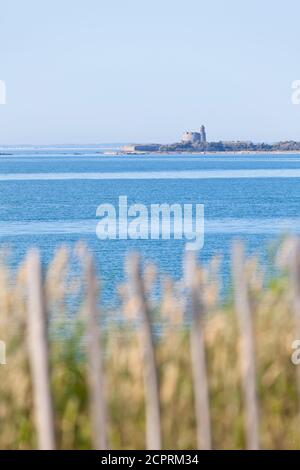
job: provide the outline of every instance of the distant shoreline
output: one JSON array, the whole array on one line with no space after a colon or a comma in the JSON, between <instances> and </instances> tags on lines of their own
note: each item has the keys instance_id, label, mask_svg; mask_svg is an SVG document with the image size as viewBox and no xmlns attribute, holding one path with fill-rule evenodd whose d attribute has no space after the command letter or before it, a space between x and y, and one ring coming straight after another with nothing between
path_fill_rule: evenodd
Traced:
<instances>
[{"instance_id":1,"label":"distant shoreline","mask_svg":"<svg viewBox=\"0 0 300 470\"><path fill-rule=\"evenodd\" d=\"M136 155L186 155L217 156L227 156L250 155L267 155L271 154L278 155L296 155L300 154L300 150L293 150L295 151L289 150L286 151L280 150L252 151L240 150L242 151L207 151L205 152L188 150L182 151L164 151L142 152L123 152L120 154L125 156ZM116 155L120 155L117 152Z\"/></svg>"},{"instance_id":2,"label":"distant shoreline","mask_svg":"<svg viewBox=\"0 0 300 470\"><path fill-rule=\"evenodd\" d=\"M295 151L289 150L285 151L279 150L254 151L250 151L243 150L239 151L220 151L196 152L198 151L192 152L185 151L181 152L156 152L159 153L180 153L184 154L189 153L203 155L249 155L247 154L254 155L276 154L300 154L300 150L293 150Z\"/></svg>"}]
</instances>

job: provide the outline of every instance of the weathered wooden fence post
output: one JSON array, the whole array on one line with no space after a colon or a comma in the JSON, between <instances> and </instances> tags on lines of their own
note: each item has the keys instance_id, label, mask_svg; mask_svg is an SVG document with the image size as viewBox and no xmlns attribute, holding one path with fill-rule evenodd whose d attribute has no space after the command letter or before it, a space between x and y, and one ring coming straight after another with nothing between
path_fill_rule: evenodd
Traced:
<instances>
[{"instance_id":1,"label":"weathered wooden fence post","mask_svg":"<svg viewBox=\"0 0 300 470\"><path fill-rule=\"evenodd\" d=\"M293 311L295 320L296 334L296 338L294 339L300 340L300 241L298 237L291 238L292 248L289 259L290 276L291 282L291 286L293 298ZM299 401L299 418L300 416L300 366L296 367L297 378L297 382Z\"/></svg>"},{"instance_id":2,"label":"weathered wooden fence post","mask_svg":"<svg viewBox=\"0 0 300 470\"><path fill-rule=\"evenodd\" d=\"M87 295L87 345L88 367L88 375L90 390L90 414L92 423L94 448L98 450L104 450L108 449L108 425L105 386L104 360L101 342L101 333L99 323L99 318L97 305L98 289L98 285L93 258L91 254L86 249L86 273Z\"/></svg>"},{"instance_id":3,"label":"weathered wooden fence post","mask_svg":"<svg viewBox=\"0 0 300 470\"><path fill-rule=\"evenodd\" d=\"M241 344L241 355L242 377L244 396L245 408L246 426L247 448L250 450L255 450L260 448L259 428L259 411L256 380L257 378L255 356L255 346L254 329L252 313L250 303L244 255L244 248L243 243L239 242L234 245L233 252L233 277L234 283L235 305L238 321L240 326Z\"/></svg>"},{"instance_id":4,"label":"weathered wooden fence post","mask_svg":"<svg viewBox=\"0 0 300 470\"><path fill-rule=\"evenodd\" d=\"M196 256L195 252L187 251L185 259L185 281L189 296L188 305L190 305L192 316L192 321L190 335L191 356L192 364L194 388L197 428L197 444L199 449L209 450L212 448L209 391L206 363L205 341L204 338L204 309L203 300L201 297L201 286L198 281Z\"/></svg>"},{"instance_id":5,"label":"weathered wooden fence post","mask_svg":"<svg viewBox=\"0 0 300 470\"><path fill-rule=\"evenodd\" d=\"M37 428L38 446L40 450L54 450L56 446L55 441L55 432L53 406L50 383L49 350L48 343L47 318L44 294L40 256L38 250L32 250L29 254L27 260L27 278L28 300L28 336L29 358L31 368L34 402L34 408Z\"/></svg>"},{"instance_id":6,"label":"weathered wooden fence post","mask_svg":"<svg viewBox=\"0 0 300 470\"><path fill-rule=\"evenodd\" d=\"M155 351L151 325L149 307L146 299L144 283L141 272L140 259L139 255L133 255L128 258L127 267L128 275L131 294L136 303L141 324L139 333L140 345L143 363L143 373L145 394L146 410L146 442L148 450L160 450L162 445L161 431L160 404L158 376L157 366L155 356Z\"/></svg>"}]
</instances>

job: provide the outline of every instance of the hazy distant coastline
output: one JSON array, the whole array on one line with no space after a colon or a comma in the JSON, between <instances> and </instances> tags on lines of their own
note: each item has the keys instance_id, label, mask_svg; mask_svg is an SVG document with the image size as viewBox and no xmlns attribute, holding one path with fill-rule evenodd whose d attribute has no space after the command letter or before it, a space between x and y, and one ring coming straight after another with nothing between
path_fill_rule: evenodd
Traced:
<instances>
[{"instance_id":1,"label":"hazy distant coastline","mask_svg":"<svg viewBox=\"0 0 300 470\"><path fill-rule=\"evenodd\" d=\"M283 141L271 144L265 143L254 143L250 141L233 141L231 142L223 141L217 142L206 142L186 143L182 142L173 144L160 146L159 151L173 151L210 153L218 152L219 153L231 152L240 153L274 153L291 152L300 153L300 142L292 141Z\"/></svg>"},{"instance_id":2,"label":"hazy distant coastline","mask_svg":"<svg viewBox=\"0 0 300 470\"><path fill-rule=\"evenodd\" d=\"M226 140L212 141L208 140L205 126L203 124L198 131L184 131L180 141L174 143L161 145L156 143L140 144L133 144L125 145L122 149L124 153L132 154L138 152L180 153L194 153L203 154L224 153L228 154L235 153L272 153L280 153L284 152L300 153L300 142L291 140L272 143L259 142L255 143L249 140L245 141L237 140L224 141Z\"/></svg>"},{"instance_id":3,"label":"hazy distant coastline","mask_svg":"<svg viewBox=\"0 0 300 470\"><path fill-rule=\"evenodd\" d=\"M178 154L183 154L206 155L222 155L226 156L243 155L258 155L275 154L279 154L296 155L300 154L300 150L286 150L288 151L280 150L267 150L263 151L251 150L245 151L247 150L233 151L198 151L195 150L191 151L159 151L155 153L162 154L171 154L169 155Z\"/></svg>"},{"instance_id":4,"label":"hazy distant coastline","mask_svg":"<svg viewBox=\"0 0 300 470\"><path fill-rule=\"evenodd\" d=\"M204 150L205 149L199 149L196 147L189 147L182 149L181 145L176 146L172 145L168 146L164 145L155 150L148 148L146 144L140 147L136 145L134 149L130 150L123 149L121 153L125 155L135 155L150 153L154 154L171 155L183 155L187 154L200 155L222 155L226 156L243 155L255 155L278 154L286 154L295 155L300 154L300 142L299 147L295 148L287 146L282 146L275 144L264 149L259 148L255 149L242 149L217 149L213 150L208 148Z\"/></svg>"}]
</instances>

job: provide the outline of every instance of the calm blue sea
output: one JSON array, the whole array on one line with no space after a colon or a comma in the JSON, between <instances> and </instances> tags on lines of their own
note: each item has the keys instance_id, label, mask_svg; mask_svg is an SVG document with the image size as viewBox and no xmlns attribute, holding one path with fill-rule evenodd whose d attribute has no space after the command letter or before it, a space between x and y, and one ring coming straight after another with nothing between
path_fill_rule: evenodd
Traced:
<instances>
[{"instance_id":1,"label":"calm blue sea","mask_svg":"<svg viewBox=\"0 0 300 470\"><path fill-rule=\"evenodd\" d=\"M181 274L184 240L99 241L95 232L97 223L96 210L101 203L118 204L119 195L127 195L129 204L139 202L148 206L152 203L201 203L205 205L205 243L199 257L206 263L213 255L223 254L223 273L225 285L230 275L229 266L231 248L233 239L240 238L246 241L250 251L258 251L266 258L271 242L288 232L300 232L300 155L265 155L225 156L165 155L113 156L103 153L113 148L96 146L84 147L65 146L53 148L5 148L0 151L12 154L0 156L0 243L12 247L11 264L16 265L23 259L28 247L40 246L45 264L48 263L57 247L64 244L72 247L79 240L85 240L96 255L99 271L103 279L107 299L114 296L115 286L123 277L124 256L130 251L139 250L147 259L157 262L162 272L170 274L178 279Z\"/></svg>"}]
</instances>

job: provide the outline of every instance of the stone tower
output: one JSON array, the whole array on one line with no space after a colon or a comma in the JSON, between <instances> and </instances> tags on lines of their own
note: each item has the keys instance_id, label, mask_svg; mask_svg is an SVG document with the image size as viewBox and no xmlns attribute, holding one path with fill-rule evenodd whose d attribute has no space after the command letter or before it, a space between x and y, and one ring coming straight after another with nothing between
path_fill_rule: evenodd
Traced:
<instances>
[{"instance_id":1,"label":"stone tower","mask_svg":"<svg viewBox=\"0 0 300 470\"><path fill-rule=\"evenodd\" d=\"M205 127L203 124L200 129L201 139L202 142L207 142L206 133Z\"/></svg>"}]
</instances>

